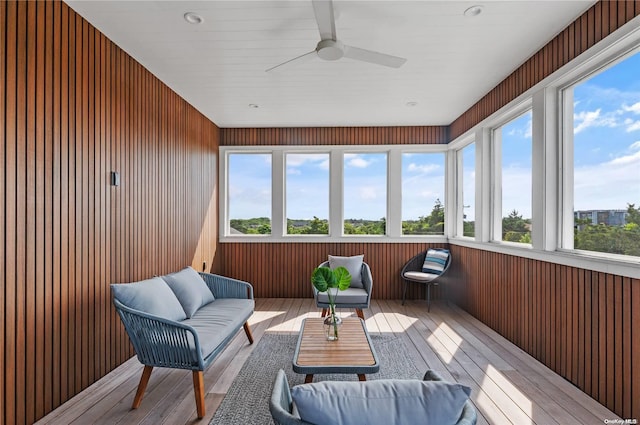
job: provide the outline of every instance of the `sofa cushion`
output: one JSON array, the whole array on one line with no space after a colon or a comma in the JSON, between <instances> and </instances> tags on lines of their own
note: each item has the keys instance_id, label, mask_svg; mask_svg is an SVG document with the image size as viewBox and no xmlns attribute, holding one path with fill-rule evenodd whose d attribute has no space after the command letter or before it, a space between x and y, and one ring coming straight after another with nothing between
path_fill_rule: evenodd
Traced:
<instances>
[{"instance_id":1,"label":"sofa cushion","mask_svg":"<svg viewBox=\"0 0 640 425\"><path fill-rule=\"evenodd\" d=\"M365 289L360 288L356 288L350 287L345 290L341 291L337 288L330 288L331 293L333 298L336 305L343 304L366 304L368 295ZM323 303L329 303L327 292L319 292L317 295L318 302Z\"/></svg>"},{"instance_id":2,"label":"sofa cushion","mask_svg":"<svg viewBox=\"0 0 640 425\"><path fill-rule=\"evenodd\" d=\"M413 281L428 282L433 280L440 276L440 274L425 273L417 271L409 271L404 273L404 277Z\"/></svg>"},{"instance_id":3,"label":"sofa cushion","mask_svg":"<svg viewBox=\"0 0 640 425\"><path fill-rule=\"evenodd\" d=\"M348 257L336 256L328 255L329 263L329 268L334 269L341 266L346 268L349 272L351 276L351 281L350 288L363 288L362 277L362 268L364 255L360 255Z\"/></svg>"},{"instance_id":4,"label":"sofa cushion","mask_svg":"<svg viewBox=\"0 0 640 425\"><path fill-rule=\"evenodd\" d=\"M447 382L408 380L377 380L364 382L351 382L329 381L295 386L292 390L292 397L301 419L316 425L326 424L375 425L413 425L417 423L415 418L420 418L419 422L426 424L453 424L457 422L470 393L470 388L462 385Z\"/></svg>"},{"instance_id":5,"label":"sofa cushion","mask_svg":"<svg viewBox=\"0 0 640 425\"><path fill-rule=\"evenodd\" d=\"M183 308L187 318L191 318L198 309L214 300L214 296L200 275L192 267L186 267L180 271L162 276L161 277L172 290Z\"/></svg>"},{"instance_id":6,"label":"sofa cushion","mask_svg":"<svg viewBox=\"0 0 640 425\"><path fill-rule=\"evenodd\" d=\"M127 307L170 320L179 321L186 319L186 314L174 293L169 287L165 281L158 277L134 283L120 284L111 284L111 288L114 298Z\"/></svg>"},{"instance_id":7,"label":"sofa cushion","mask_svg":"<svg viewBox=\"0 0 640 425\"><path fill-rule=\"evenodd\" d=\"M440 275L444 270L447 261L449 257L449 251L445 249L428 249L422 268L422 272Z\"/></svg>"},{"instance_id":8,"label":"sofa cushion","mask_svg":"<svg viewBox=\"0 0 640 425\"><path fill-rule=\"evenodd\" d=\"M208 356L222 343L229 337L233 337L232 330L241 327L252 314L254 310L254 300L250 299L219 298L214 301L202 307L189 319L183 321L182 323L193 327L197 331L201 347L201 352L204 359Z\"/></svg>"}]
</instances>

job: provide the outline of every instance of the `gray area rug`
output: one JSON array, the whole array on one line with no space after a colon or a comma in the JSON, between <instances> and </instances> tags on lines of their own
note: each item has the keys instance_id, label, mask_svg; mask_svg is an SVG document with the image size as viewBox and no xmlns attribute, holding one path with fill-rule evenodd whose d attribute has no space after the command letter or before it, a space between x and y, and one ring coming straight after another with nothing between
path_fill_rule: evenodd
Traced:
<instances>
[{"instance_id":1,"label":"gray area rug","mask_svg":"<svg viewBox=\"0 0 640 425\"><path fill-rule=\"evenodd\" d=\"M210 424L221 425L264 425L273 424L268 406L268 401L272 391L273 382L278 370L284 369L290 386L304 383L304 375L294 373L292 369L292 360L297 341L297 335L265 334L244 364L218 409ZM396 378L405 379L421 379L425 371L419 371L407 353L407 348L401 339L392 335L370 335L380 362L380 373L367 375L367 380ZM358 375L328 374L314 375L314 382L331 380L356 381Z\"/></svg>"}]
</instances>

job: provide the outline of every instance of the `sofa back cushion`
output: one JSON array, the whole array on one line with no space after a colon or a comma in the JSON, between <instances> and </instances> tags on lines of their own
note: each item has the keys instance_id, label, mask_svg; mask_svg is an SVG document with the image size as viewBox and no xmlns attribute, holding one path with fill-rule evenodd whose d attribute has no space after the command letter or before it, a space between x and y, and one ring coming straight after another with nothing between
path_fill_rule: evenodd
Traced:
<instances>
[{"instance_id":1,"label":"sofa back cushion","mask_svg":"<svg viewBox=\"0 0 640 425\"><path fill-rule=\"evenodd\" d=\"M180 303L165 281L158 277L134 283L118 284L111 284L111 288L114 298L127 307L170 320L179 321L186 319L186 315Z\"/></svg>"},{"instance_id":2,"label":"sofa back cushion","mask_svg":"<svg viewBox=\"0 0 640 425\"><path fill-rule=\"evenodd\" d=\"M341 266L346 268L349 272L351 276L350 288L363 288L362 275L362 268L364 255L359 255L348 257L336 256L328 255L329 268L334 269Z\"/></svg>"},{"instance_id":3,"label":"sofa back cushion","mask_svg":"<svg viewBox=\"0 0 640 425\"><path fill-rule=\"evenodd\" d=\"M463 407L470 393L470 388L459 384L445 382L410 380L376 380L364 382L351 382L329 381L299 385L292 389L292 397L301 419L313 424L389 425L413 425L417 423L415 418L420 418L419 422L426 424L455 424L461 416Z\"/></svg>"},{"instance_id":4,"label":"sofa back cushion","mask_svg":"<svg viewBox=\"0 0 640 425\"><path fill-rule=\"evenodd\" d=\"M214 296L200 275L192 267L186 267L180 271L162 276L161 277L167 284L174 293L181 305L185 313L187 318L191 318L199 308L214 301Z\"/></svg>"}]
</instances>

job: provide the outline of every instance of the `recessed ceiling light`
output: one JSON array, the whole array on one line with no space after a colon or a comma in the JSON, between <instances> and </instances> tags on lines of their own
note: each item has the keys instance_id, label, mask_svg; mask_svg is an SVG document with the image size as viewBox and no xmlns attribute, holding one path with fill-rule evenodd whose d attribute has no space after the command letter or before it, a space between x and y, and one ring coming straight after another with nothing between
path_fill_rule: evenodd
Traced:
<instances>
[{"instance_id":1,"label":"recessed ceiling light","mask_svg":"<svg viewBox=\"0 0 640 425\"><path fill-rule=\"evenodd\" d=\"M464 11L464 16L470 17L474 17L479 15L482 13L484 6L480 5L475 5L468 8Z\"/></svg>"},{"instance_id":2,"label":"recessed ceiling light","mask_svg":"<svg viewBox=\"0 0 640 425\"><path fill-rule=\"evenodd\" d=\"M253 109L255 109L259 108L259 105L252 103L251 102L248 106Z\"/></svg>"},{"instance_id":3,"label":"recessed ceiling light","mask_svg":"<svg viewBox=\"0 0 640 425\"><path fill-rule=\"evenodd\" d=\"M418 105L418 102L414 101L410 101L406 103L406 106L409 107L414 107Z\"/></svg>"},{"instance_id":4,"label":"recessed ceiling light","mask_svg":"<svg viewBox=\"0 0 640 425\"><path fill-rule=\"evenodd\" d=\"M203 22L204 20L201 16L196 13L192 12L188 12L183 15L183 16L186 21L191 24L199 24Z\"/></svg>"}]
</instances>

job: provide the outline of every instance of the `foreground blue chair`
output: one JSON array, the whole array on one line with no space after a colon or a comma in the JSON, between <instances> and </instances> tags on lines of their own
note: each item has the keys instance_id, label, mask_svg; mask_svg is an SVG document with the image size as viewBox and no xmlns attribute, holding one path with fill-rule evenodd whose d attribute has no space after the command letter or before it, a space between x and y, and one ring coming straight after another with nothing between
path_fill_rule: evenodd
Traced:
<instances>
[{"instance_id":1,"label":"foreground blue chair","mask_svg":"<svg viewBox=\"0 0 640 425\"><path fill-rule=\"evenodd\" d=\"M279 370L274 382L272 394L269 401L269 408L274 422L278 425L314 425L303 420L293 408L293 399L286 375L283 370ZM454 425L475 425L477 421L477 412L471 401L467 399L464 403L460 415ZM428 370L424 376L423 381L439 381L444 382L441 376L432 370ZM397 419L403 423L420 423L415 417L409 418L406 417ZM456 418L458 409L456 412L449 412ZM334 380L334 383L339 385L341 383ZM368 381L370 383L377 381ZM380 403L386 402L381 400ZM399 380L396 382L403 382ZM360 384L367 384L365 382Z\"/></svg>"}]
</instances>

